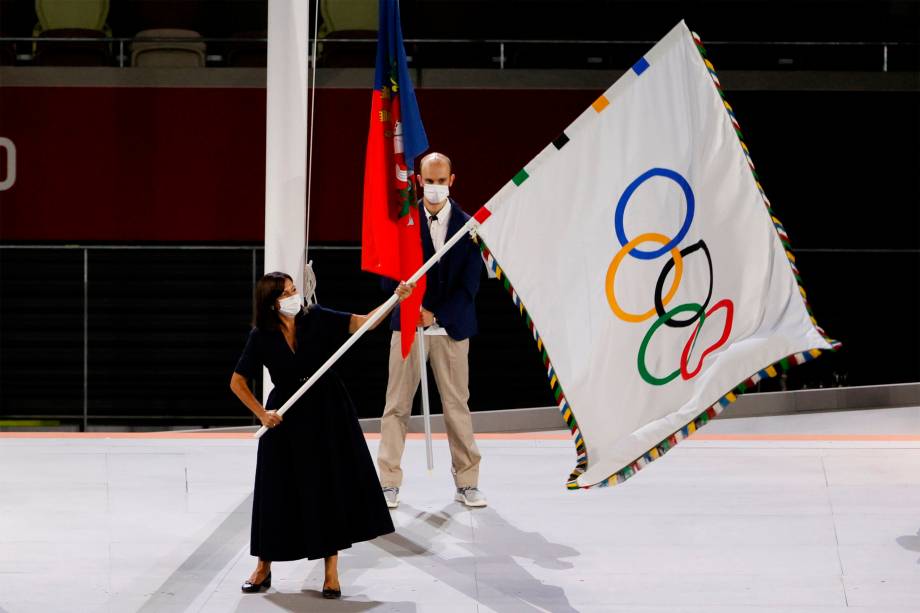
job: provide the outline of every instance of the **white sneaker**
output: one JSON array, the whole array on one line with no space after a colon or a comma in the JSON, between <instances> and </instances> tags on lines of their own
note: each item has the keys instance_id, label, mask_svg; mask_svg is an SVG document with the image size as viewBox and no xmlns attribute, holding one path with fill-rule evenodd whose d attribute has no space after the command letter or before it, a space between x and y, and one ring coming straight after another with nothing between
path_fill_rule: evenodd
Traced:
<instances>
[{"instance_id":1,"label":"white sneaker","mask_svg":"<svg viewBox=\"0 0 920 613\"><path fill-rule=\"evenodd\" d=\"M466 487L458 488L455 497L455 501L460 502L469 507L483 507L487 506L487 501L481 492L474 486L470 487Z\"/></svg>"},{"instance_id":2,"label":"white sneaker","mask_svg":"<svg viewBox=\"0 0 920 613\"><path fill-rule=\"evenodd\" d=\"M384 487L383 492L388 508L393 509L397 508L399 504L399 487Z\"/></svg>"}]
</instances>

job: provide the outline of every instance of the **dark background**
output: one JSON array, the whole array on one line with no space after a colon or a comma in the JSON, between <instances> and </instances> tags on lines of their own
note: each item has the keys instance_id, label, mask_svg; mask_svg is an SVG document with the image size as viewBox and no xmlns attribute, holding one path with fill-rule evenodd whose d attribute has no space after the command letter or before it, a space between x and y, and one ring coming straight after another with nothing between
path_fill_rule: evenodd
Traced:
<instances>
[{"instance_id":1,"label":"dark background","mask_svg":"<svg viewBox=\"0 0 920 613\"><path fill-rule=\"evenodd\" d=\"M656 40L662 36L662 24L672 24L685 18L710 40L765 41L916 41L919 10L917 1L855 0L718 0L714 1L610 0L400 0L404 36L408 38L445 39ZM192 29L210 37L228 37L241 32L264 31L267 23L266 0L111 0L108 22L114 36L132 36L141 29L171 27ZM0 0L0 27L6 35L29 36L35 23L34 0ZM333 0L339 4L355 6L366 5L366 0Z\"/></svg>"},{"instance_id":2,"label":"dark background","mask_svg":"<svg viewBox=\"0 0 920 613\"><path fill-rule=\"evenodd\" d=\"M147 115L126 113L126 98L141 99L147 114L191 113L180 102L193 92L126 89L92 92L75 88L61 105L60 89L0 88L0 136L15 136L21 155L18 185L0 198L0 419L41 416L81 422L84 403L84 307L87 314L88 411L91 425L249 424L248 412L229 394L228 378L247 334L254 269L261 272L264 147L264 90L221 90L223 114L204 111L172 135L168 121L136 138ZM739 91L723 78L769 199L788 231L817 321L845 346L840 352L791 370L786 380L765 383L763 389L896 383L920 380L920 96L917 86L905 91ZM901 41L889 57L891 70L917 75L918 4L913 2L461 2L416 0L401 3L406 37L439 38L658 39L682 16L709 41ZM593 90L431 90L421 86L417 93L432 147L451 153L459 178L453 193L468 212L474 211L599 94ZM365 313L385 298L373 278L359 271L360 192L369 90L319 90L317 134L311 236L322 304ZM512 302L496 282L484 280L478 304L481 329L471 348L471 408L482 410L552 405L540 357ZM215 37L264 28L264 2L120 2L113 0L110 20L115 36L158 25L164 14ZM716 69L878 71L877 51L855 46L843 52L739 45L709 45ZM43 142L38 122L77 121L72 115L79 97L107 96L114 119L96 119L116 140L101 140L98 147L122 161L103 164L86 194L53 173L30 174L30 158L93 173L86 154L67 148L85 138L78 128L51 131L53 141ZM380 328L362 341L339 366L363 417L380 415L386 379L387 332ZM213 169L190 158L174 168L176 192L157 195L151 184L123 177L159 176L156 164L188 158L181 135L194 139L202 159L219 161ZM519 67L572 68L579 59L524 46L508 55ZM1 0L0 32L19 35L32 30L31 2ZM231 162L220 157L226 145L218 135L229 130L244 134L246 144ZM632 63L648 44L606 55L604 67ZM487 65L492 60L485 51L436 61ZM84 305L84 256L88 264L87 300ZM438 57L417 48L418 62ZM792 68L776 59L794 54ZM237 168L257 168L246 178ZM185 189L183 181L208 186Z\"/></svg>"}]
</instances>

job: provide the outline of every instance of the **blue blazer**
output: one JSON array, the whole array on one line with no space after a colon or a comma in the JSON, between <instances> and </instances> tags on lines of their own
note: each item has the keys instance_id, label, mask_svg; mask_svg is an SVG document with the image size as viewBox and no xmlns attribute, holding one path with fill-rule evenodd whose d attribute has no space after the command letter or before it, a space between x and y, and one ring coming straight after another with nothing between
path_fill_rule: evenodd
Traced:
<instances>
[{"instance_id":1,"label":"blue blazer","mask_svg":"<svg viewBox=\"0 0 920 613\"><path fill-rule=\"evenodd\" d=\"M455 340L464 340L476 334L478 330L475 306L475 298L479 288L483 262L477 245L468 235L455 244L426 274L426 292L422 300L423 307L432 312L440 325ZM448 240L471 218L450 198L451 210L447 234ZM435 251L427 223L420 223L420 230L424 260L429 259ZM391 316L390 325L392 331L400 331L400 312L398 304ZM389 279L383 279L384 290L392 292L397 284ZM419 209L421 220L427 220L421 203Z\"/></svg>"}]
</instances>

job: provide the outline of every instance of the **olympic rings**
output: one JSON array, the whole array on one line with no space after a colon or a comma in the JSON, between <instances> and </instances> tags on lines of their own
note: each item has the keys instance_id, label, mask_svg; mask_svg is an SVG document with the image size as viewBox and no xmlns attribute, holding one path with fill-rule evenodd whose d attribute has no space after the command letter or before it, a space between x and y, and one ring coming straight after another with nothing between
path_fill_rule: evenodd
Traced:
<instances>
[{"instance_id":1,"label":"olympic rings","mask_svg":"<svg viewBox=\"0 0 920 613\"><path fill-rule=\"evenodd\" d=\"M732 300L724 299L712 306L700 320L692 335L688 340L681 355L680 366L680 372L683 379L688 380L696 376L702 368L703 362L708 355L723 345L727 340L732 329L734 308ZM697 367L692 373L687 371L689 355L697 335L707 317L720 308L724 308L726 312L726 317L721 338L704 351Z\"/></svg>"},{"instance_id":2,"label":"olympic rings","mask_svg":"<svg viewBox=\"0 0 920 613\"><path fill-rule=\"evenodd\" d=\"M657 314L657 318L644 336L637 355L637 367L642 380L652 385L661 386L671 382L679 376L684 380L689 380L698 375L707 356L727 343L733 326L734 304L730 299L722 299L707 310L713 294L714 278L712 256L703 239L681 250L677 246L686 236L692 223L695 211L695 197L688 181L676 171L663 168L651 168L629 184L618 201L615 212L615 231L621 246L608 267L605 279L605 293L612 312L621 320L632 323L640 323ZM626 205L637 188L653 176L660 176L673 180L683 191L686 203L686 218L674 239L655 232L644 233L630 240L626 236L623 224ZM625 312L616 300L615 279L618 268L626 255L642 260L652 260L670 252L670 257L658 276L654 294L654 308L639 314ZM646 364L647 349L656 331L663 325L673 328L687 327L695 323L696 327L686 342L679 361L679 367L664 377L659 377L650 373ZM709 271L709 287L704 303L685 303L665 311L665 307L674 297L682 279L684 258L701 249L706 257ZM690 354L706 319L719 309L727 311L721 337L703 352L694 371L687 370ZM663 246L654 251L642 251L636 247L645 242L657 242ZM674 277L666 294L662 296L665 280L673 268ZM674 320L675 316L684 312L693 313L688 319Z\"/></svg>"},{"instance_id":3,"label":"olympic rings","mask_svg":"<svg viewBox=\"0 0 920 613\"><path fill-rule=\"evenodd\" d=\"M652 168L641 175L631 183L627 187L618 201L615 213L615 230L620 244L624 246L631 242L627 239L623 224L626 205L634 192L644 182L654 176L661 176L671 179L680 186L684 194L687 208L684 222L677 234L670 242L665 243L663 247L655 251L650 252L633 249L629 254L637 259L652 260L663 255L679 244L686 235L693 220L695 208L695 200L692 189L686 179L678 173L672 170L663 168Z\"/></svg>"},{"instance_id":4,"label":"olympic rings","mask_svg":"<svg viewBox=\"0 0 920 613\"><path fill-rule=\"evenodd\" d=\"M712 296L713 286L713 273L711 256L705 241L701 240L695 244L681 250L680 255L684 257L698 250L702 249L706 256L709 270L709 289L706 298L698 312L692 317L688 319L679 321L673 320L666 320L665 325L676 328L689 326L699 319L708 306ZM655 295L655 307L659 317L665 313L664 308L665 301L661 297L664 281L669 271L677 265L676 260L672 259L667 262L659 276L656 286ZM679 278L679 274L675 271L675 278Z\"/></svg>"},{"instance_id":5,"label":"olympic rings","mask_svg":"<svg viewBox=\"0 0 920 613\"><path fill-rule=\"evenodd\" d=\"M655 307L642 314L633 314L625 312L616 301L614 282L617 270L621 262L635 245L650 241L666 244L671 240L666 236L655 233L646 233L640 235L628 243L615 255L608 268L605 284L605 290L608 302L613 312L621 319L629 322L638 323L650 318L657 312ZM661 300L664 305L670 302L677 290L682 276L683 264L681 253L676 247L670 250L672 258L669 262L675 269L674 279L668 292ZM656 289L656 308L658 298L661 294L663 283L663 277L660 277L661 284Z\"/></svg>"}]
</instances>

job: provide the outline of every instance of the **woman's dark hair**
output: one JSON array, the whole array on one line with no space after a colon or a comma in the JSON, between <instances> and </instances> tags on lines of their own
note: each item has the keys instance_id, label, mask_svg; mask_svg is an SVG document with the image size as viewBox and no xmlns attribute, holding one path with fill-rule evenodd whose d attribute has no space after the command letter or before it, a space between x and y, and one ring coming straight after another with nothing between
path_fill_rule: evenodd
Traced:
<instances>
[{"instance_id":1,"label":"woman's dark hair","mask_svg":"<svg viewBox=\"0 0 920 613\"><path fill-rule=\"evenodd\" d=\"M294 281L288 274L281 272L272 272L264 275L257 281L254 293L254 308L253 325L261 330L269 331L278 329L280 322L279 316L274 304L282 294L287 280Z\"/></svg>"}]
</instances>

